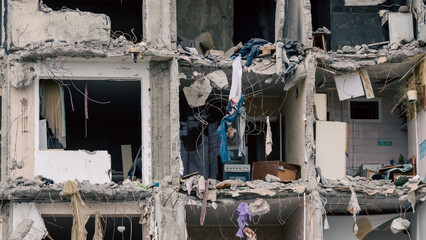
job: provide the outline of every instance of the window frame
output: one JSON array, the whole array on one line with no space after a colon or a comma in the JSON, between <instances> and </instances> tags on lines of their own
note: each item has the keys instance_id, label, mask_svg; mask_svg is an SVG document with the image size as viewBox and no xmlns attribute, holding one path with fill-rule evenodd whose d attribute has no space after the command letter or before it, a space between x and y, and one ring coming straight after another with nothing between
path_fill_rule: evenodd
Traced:
<instances>
[{"instance_id":1,"label":"window frame","mask_svg":"<svg viewBox=\"0 0 426 240\"><path fill-rule=\"evenodd\" d=\"M71 59L62 61L62 66L58 69L55 62L47 61L38 61L35 65L36 72L38 75L34 83L34 172L36 169L36 165L40 160L38 155L60 154L63 152L72 152L75 150L49 149L50 150L40 149L39 134L39 118L40 110L39 106L40 102L39 89L40 81L44 79L52 79L73 80L77 81L82 80L95 81L99 80L120 81L140 81L141 89L141 126L142 160L143 184L149 184L152 182L151 149L151 101L149 71L149 57L135 64L129 57L121 57L111 61L111 59L90 59L86 60L82 59L77 61ZM110 177L111 180L111 173L109 173Z\"/></svg>"},{"instance_id":2,"label":"window frame","mask_svg":"<svg viewBox=\"0 0 426 240\"><path fill-rule=\"evenodd\" d=\"M349 99L348 102L347 106L348 112L348 119L354 122L360 122L377 123L381 123L382 121L382 102L381 98L377 98L371 99L362 98L360 99ZM378 119L353 119L351 115L351 102L377 102L378 104Z\"/></svg>"}]
</instances>

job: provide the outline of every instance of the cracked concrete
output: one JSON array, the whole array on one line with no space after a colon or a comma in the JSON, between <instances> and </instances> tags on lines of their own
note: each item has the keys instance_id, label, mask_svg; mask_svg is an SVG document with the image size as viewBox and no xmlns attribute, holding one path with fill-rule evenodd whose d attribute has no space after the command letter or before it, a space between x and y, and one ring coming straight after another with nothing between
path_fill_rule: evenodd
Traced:
<instances>
[{"instance_id":1,"label":"cracked concrete","mask_svg":"<svg viewBox=\"0 0 426 240\"><path fill-rule=\"evenodd\" d=\"M92 42L103 43L108 42L110 37L111 23L109 17L103 14L96 14L88 12L81 12L71 11L67 12L45 11L40 10L38 0L22 0L20 1L8 1L7 8L7 27L6 31L9 48L9 50L24 48L29 44L39 43L43 43L47 41L58 42L63 41L71 43L78 42Z\"/></svg>"}]
</instances>

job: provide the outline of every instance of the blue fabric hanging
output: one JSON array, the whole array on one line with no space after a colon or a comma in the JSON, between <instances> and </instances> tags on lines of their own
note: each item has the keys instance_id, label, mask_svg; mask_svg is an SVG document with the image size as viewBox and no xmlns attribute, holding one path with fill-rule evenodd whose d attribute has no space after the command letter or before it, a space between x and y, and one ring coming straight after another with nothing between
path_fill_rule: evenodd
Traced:
<instances>
[{"instance_id":1,"label":"blue fabric hanging","mask_svg":"<svg viewBox=\"0 0 426 240\"><path fill-rule=\"evenodd\" d=\"M223 117L218 128L217 129L217 134L219 138L220 142L220 155L222 163L224 163L230 161L230 159L228 149L226 131L226 122L234 122L236 119L239 113L244 98L242 94L238 102L237 107L232 114Z\"/></svg>"}]
</instances>

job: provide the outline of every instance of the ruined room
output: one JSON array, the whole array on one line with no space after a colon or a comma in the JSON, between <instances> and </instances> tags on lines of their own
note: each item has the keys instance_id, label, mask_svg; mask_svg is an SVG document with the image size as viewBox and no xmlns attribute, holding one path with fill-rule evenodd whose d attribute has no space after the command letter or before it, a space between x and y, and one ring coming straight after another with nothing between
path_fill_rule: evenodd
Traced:
<instances>
[{"instance_id":1,"label":"ruined room","mask_svg":"<svg viewBox=\"0 0 426 240\"><path fill-rule=\"evenodd\" d=\"M89 0L91 1L83 0L62 0L58 1L54 0L45 0L41 2L53 11L84 11L99 14L105 14L110 18L111 24L112 37L124 36L129 40L133 42L138 42L142 41L143 33L143 0L128 0L124 1L116 0Z\"/></svg>"},{"instance_id":2,"label":"ruined room","mask_svg":"<svg viewBox=\"0 0 426 240\"><path fill-rule=\"evenodd\" d=\"M210 34L215 46L215 49L225 51L241 42L244 44L252 38L261 38L271 42L275 42L275 16L276 6L275 1L269 0L260 2L253 0L246 1L242 0L224 1L225 0L211 1L204 0L202 1L192 0L188 1L182 0L177 0L177 32L178 36L188 39L195 39L202 33L206 32Z\"/></svg>"},{"instance_id":3,"label":"ruined room","mask_svg":"<svg viewBox=\"0 0 426 240\"><path fill-rule=\"evenodd\" d=\"M358 3L354 1L325 0L320 2L311 0L312 28L315 37L314 42L315 46L322 48L321 35L324 33L326 49L335 51L341 49L345 46L352 46L366 44L372 44L389 41L389 27L387 14L393 15L399 18L397 22L392 23L392 31L395 31L393 26L397 27L402 24L406 24L406 20L402 17L407 16L406 12L397 14L399 7L406 5L406 0L373 1L365 3ZM331 34L326 31L321 31L323 27L331 31Z\"/></svg>"},{"instance_id":4,"label":"ruined room","mask_svg":"<svg viewBox=\"0 0 426 240\"><path fill-rule=\"evenodd\" d=\"M212 68L188 68L183 65L180 69L180 124L181 154L185 175L197 172L205 177L220 180L233 179L237 178L250 180L253 163L265 161L281 161L299 166L302 170L297 175L304 178L306 173L304 166L304 138L305 92L303 80L290 89L284 92L284 84L277 75L265 76L243 72L242 89L244 100L242 107L246 108L247 122L244 132L244 150L242 156L238 155L240 141L238 136L239 132L228 138L228 150L231 156L231 162L221 161L220 154L220 141L216 132L222 119L226 114L227 97L229 93L229 87L218 88L216 80L213 76L212 86L208 85L203 89L195 88L194 83L209 82L212 76L211 72L221 71L226 86L230 86L231 70L209 70ZM267 117L269 118L272 144L270 153L266 154ZM190 100L186 94L190 88L198 90L199 95L195 96L189 94ZM229 169L232 165L244 168L231 173ZM231 129L238 129L237 121L232 124ZM196 76L192 74L201 74Z\"/></svg>"},{"instance_id":5,"label":"ruined room","mask_svg":"<svg viewBox=\"0 0 426 240\"><path fill-rule=\"evenodd\" d=\"M317 134L319 125L327 129L335 128L338 123L345 123L340 132L336 130L336 136L342 136L345 144L341 145L340 158L347 161L342 165L343 169L339 167L340 176L358 174L365 168L371 168L377 171L384 165L395 164L412 164L413 151L409 151L409 143L411 135L408 130L415 126L411 121L413 117L412 103L405 100L405 96L411 85L420 86L420 79L415 77L421 67L422 56L414 56L400 63L384 63L365 67L354 72L345 70L331 70L324 65L319 65L316 72L317 112L318 116L317 123ZM333 139L324 139L317 135L317 153L320 152L317 161L322 161L322 149L327 147L322 144L333 144ZM420 87L417 104L422 104L422 91ZM346 63L351 64L350 59ZM417 167L414 162L413 168ZM366 89L370 86L370 90Z\"/></svg>"},{"instance_id":6,"label":"ruined room","mask_svg":"<svg viewBox=\"0 0 426 240\"><path fill-rule=\"evenodd\" d=\"M140 81L65 80L40 80L40 97L41 121L46 120L40 133L44 132L44 142L40 141L39 150L59 149L67 151L78 150L92 151L105 150L111 157L111 168L114 181L124 181L123 171L129 171L129 169L123 169L122 158L122 145L130 146L131 159L135 159L141 144L141 86Z\"/></svg>"},{"instance_id":7,"label":"ruined room","mask_svg":"<svg viewBox=\"0 0 426 240\"><path fill-rule=\"evenodd\" d=\"M2 5L1 94L1 133L0 198L2 205L0 216L0 240L79 239L154 239L158 240L205 239L304 239L407 239L424 240L426 188L425 139L426 24L424 0L326 0L231 0L88 0L3 0ZM136 174L128 169L139 169Z\"/></svg>"}]
</instances>

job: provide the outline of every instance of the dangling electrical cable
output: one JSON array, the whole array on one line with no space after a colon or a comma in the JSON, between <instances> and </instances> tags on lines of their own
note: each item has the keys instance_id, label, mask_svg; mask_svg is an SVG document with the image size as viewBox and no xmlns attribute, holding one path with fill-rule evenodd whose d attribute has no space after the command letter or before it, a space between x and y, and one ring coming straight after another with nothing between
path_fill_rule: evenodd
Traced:
<instances>
[{"instance_id":1,"label":"dangling electrical cable","mask_svg":"<svg viewBox=\"0 0 426 240\"><path fill-rule=\"evenodd\" d=\"M85 116L85 137L87 137L87 119L89 118L88 113L88 94L87 79L84 83L84 100Z\"/></svg>"}]
</instances>

